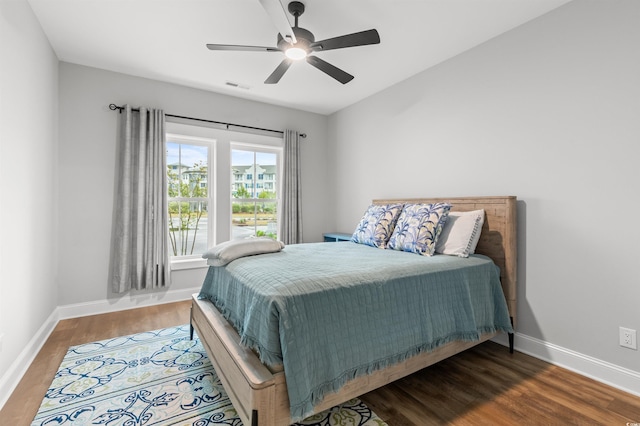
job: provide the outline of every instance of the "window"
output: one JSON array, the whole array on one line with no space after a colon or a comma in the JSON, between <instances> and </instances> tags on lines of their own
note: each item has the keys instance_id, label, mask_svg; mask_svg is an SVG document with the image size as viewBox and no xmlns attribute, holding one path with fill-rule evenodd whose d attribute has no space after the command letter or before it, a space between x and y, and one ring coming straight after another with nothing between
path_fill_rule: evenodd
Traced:
<instances>
[{"instance_id":1,"label":"window","mask_svg":"<svg viewBox=\"0 0 640 426\"><path fill-rule=\"evenodd\" d=\"M197 139L171 135L167 135L167 171L170 251L169 255L173 258L191 258L198 257L208 249L210 239L209 212L214 205L210 198L209 183L211 179L209 163L213 148L213 140Z\"/></svg>"},{"instance_id":2,"label":"window","mask_svg":"<svg viewBox=\"0 0 640 426\"><path fill-rule=\"evenodd\" d=\"M277 210L278 202L276 190L280 150L233 145L231 152L231 168L233 174L231 192L232 220L231 239L240 239L253 236L259 237L264 236L277 239L278 227L278 219ZM259 183L253 178L255 175L263 182L265 176L270 177L268 181Z\"/></svg>"},{"instance_id":3,"label":"window","mask_svg":"<svg viewBox=\"0 0 640 426\"><path fill-rule=\"evenodd\" d=\"M168 197L170 242L171 270L177 270L206 267L206 260L201 257L208 248L231 239L257 235L277 235L277 199L276 195L278 171L283 142L281 137L247 133L178 122L166 122ZM258 180L260 174L264 174L264 180Z\"/></svg>"}]
</instances>

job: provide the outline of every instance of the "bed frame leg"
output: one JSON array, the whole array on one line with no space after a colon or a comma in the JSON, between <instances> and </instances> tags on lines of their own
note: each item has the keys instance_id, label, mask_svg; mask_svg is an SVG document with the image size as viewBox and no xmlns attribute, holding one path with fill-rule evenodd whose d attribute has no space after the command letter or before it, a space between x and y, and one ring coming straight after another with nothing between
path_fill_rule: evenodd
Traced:
<instances>
[{"instance_id":1,"label":"bed frame leg","mask_svg":"<svg viewBox=\"0 0 640 426\"><path fill-rule=\"evenodd\" d=\"M509 346L509 350L510 354L513 354L514 352L514 333L508 333ZM513 327L513 317L510 317L511 323Z\"/></svg>"},{"instance_id":2,"label":"bed frame leg","mask_svg":"<svg viewBox=\"0 0 640 426\"><path fill-rule=\"evenodd\" d=\"M252 410L251 421L251 426L257 426L258 424L258 411L256 410Z\"/></svg>"},{"instance_id":3,"label":"bed frame leg","mask_svg":"<svg viewBox=\"0 0 640 426\"><path fill-rule=\"evenodd\" d=\"M193 318L193 307L191 307L190 310L190 340L193 340L194 333Z\"/></svg>"}]
</instances>

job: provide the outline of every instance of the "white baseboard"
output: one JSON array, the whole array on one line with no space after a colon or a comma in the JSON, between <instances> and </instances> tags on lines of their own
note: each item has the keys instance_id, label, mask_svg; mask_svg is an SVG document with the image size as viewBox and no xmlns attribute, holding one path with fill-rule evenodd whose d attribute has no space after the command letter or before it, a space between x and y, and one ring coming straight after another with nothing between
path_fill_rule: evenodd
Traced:
<instances>
[{"instance_id":1,"label":"white baseboard","mask_svg":"<svg viewBox=\"0 0 640 426\"><path fill-rule=\"evenodd\" d=\"M57 306L58 320L119 311L186 300L189 300L193 294L200 292L200 287L187 289L163 291L164 292L146 293L126 296L116 300L108 299L69 305Z\"/></svg>"},{"instance_id":2,"label":"white baseboard","mask_svg":"<svg viewBox=\"0 0 640 426\"><path fill-rule=\"evenodd\" d=\"M0 378L0 410L3 407L55 327L59 320L99 314L113 312L142 307L186 300L190 299L193 293L199 293L200 287L197 288L131 295L115 300L108 299L84 303L59 306L55 309L36 333L9 368Z\"/></svg>"},{"instance_id":3,"label":"white baseboard","mask_svg":"<svg viewBox=\"0 0 640 426\"><path fill-rule=\"evenodd\" d=\"M637 396L640 396L640 372L634 371L549 343L520 333L515 333L515 350L569 370ZM500 334L491 340L508 347L508 340L506 335Z\"/></svg>"},{"instance_id":4,"label":"white baseboard","mask_svg":"<svg viewBox=\"0 0 640 426\"><path fill-rule=\"evenodd\" d=\"M0 410L2 409L16 387L55 327L58 321L56 309L54 310L36 333L30 340L25 348L21 352L8 369L0 378Z\"/></svg>"}]
</instances>

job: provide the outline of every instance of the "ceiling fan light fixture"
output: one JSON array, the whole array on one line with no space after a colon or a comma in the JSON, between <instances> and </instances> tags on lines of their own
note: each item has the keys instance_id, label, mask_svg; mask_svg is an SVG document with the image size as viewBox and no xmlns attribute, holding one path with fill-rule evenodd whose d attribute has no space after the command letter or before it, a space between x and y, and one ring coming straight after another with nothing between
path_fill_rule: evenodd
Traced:
<instances>
[{"instance_id":1,"label":"ceiling fan light fixture","mask_svg":"<svg viewBox=\"0 0 640 426\"><path fill-rule=\"evenodd\" d=\"M305 49L298 47L293 46L289 48L285 51L285 55L290 59L295 60L300 60L306 58L308 53Z\"/></svg>"},{"instance_id":2,"label":"ceiling fan light fixture","mask_svg":"<svg viewBox=\"0 0 640 426\"><path fill-rule=\"evenodd\" d=\"M294 61L305 59L307 63L343 84L347 83L355 77L318 57L312 53L330 50L369 45L381 43L377 30L373 29L358 32L322 40L317 42L312 32L298 25L299 17L304 13L305 5L300 1L291 1L288 5L288 11L295 17L295 23L293 27L288 26L288 18L281 16L280 10L282 5L280 0L259 0L270 15L274 14L278 15L276 22L285 24L282 29L277 35L277 47L218 44L206 44L208 50L236 51L278 52L286 56L264 82L266 84L277 84Z\"/></svg>"}]
</instances>

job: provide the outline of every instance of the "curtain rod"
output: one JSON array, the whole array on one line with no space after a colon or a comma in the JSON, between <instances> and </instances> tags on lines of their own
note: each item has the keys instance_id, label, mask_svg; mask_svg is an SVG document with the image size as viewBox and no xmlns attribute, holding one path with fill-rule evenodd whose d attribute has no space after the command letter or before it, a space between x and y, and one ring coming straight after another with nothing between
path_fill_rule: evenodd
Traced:
<instances>
[{"instance_id":1,"label":"curtain rod","mask_svg":"<svg viewBox=\"0 0 640 426\"><path fill-rule=\"evenodd\" d=\"M256 127L238 124L217 121L176 115L165 113L165 116L182 119L218 124L226 126L228 131L229 127L230 126L243 128L248 129L268 132L277 133L284 135L284 131ZM113 111L118 110L120 114L124 108L123 106L118 106L112 103L113 104L109 104L109 109ZM299 136L306 139L306 134L302 132ZM132 108L133 111L139 111L139 108Z\"/></svg>"}]
</instances>

